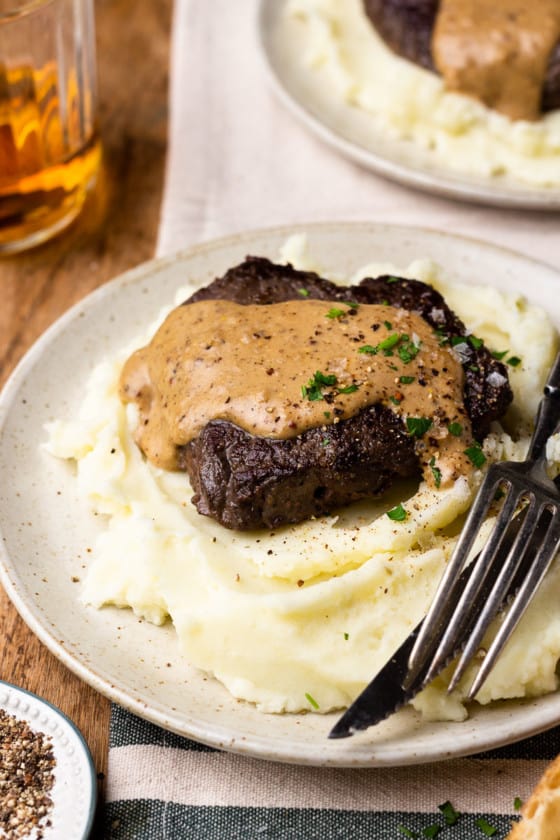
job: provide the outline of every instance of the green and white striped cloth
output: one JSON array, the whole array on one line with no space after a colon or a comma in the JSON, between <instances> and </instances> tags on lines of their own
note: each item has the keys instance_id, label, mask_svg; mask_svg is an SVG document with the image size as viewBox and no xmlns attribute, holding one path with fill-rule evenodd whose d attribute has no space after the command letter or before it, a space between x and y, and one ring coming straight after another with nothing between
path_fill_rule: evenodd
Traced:
<instances>
[{"instance_id":1,"label":"green and white striped cloth","mask_svg":"<svg viewBox=\"0 0 560 840\"><path fill-rule=\"evenodd\" d=\"M560 752L560 727L513 745L471 757L427 765L374 769L344 769L297 766L267 762L209 748L163 730L114 705L112 714L108 786L105 819L106 837L115 840L173 840L196 837L213 840L398 840L407 837L435 837L445 840L482 840L488 836L503 840L517 817L515 799L526 799L549 761ZM459 815L455 825L448 825L439 806L449 801ZM440 826L439 833L429 833L430 826Z\"/></svg>"}]
</instances>

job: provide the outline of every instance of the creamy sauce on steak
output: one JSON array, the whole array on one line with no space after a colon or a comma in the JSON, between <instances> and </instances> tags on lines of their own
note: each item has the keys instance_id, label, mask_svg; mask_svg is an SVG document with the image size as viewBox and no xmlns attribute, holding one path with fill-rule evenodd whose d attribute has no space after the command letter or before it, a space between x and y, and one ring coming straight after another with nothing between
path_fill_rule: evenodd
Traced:
<instances>
[{"instance_id":1,"label":"creamy sauce on steak","mask_svg":"<svg viewBox=\"0 0 560 840\"><path fill-rule=\"evenodd\" d=\"M450 0L441 0L432 39L432 53L434 62L448 89L475 97L489 107L499 111L513 119L536 120L540 117L542 92L551 53L560 38L560 4L559 0Z\"/></svg>"},{"instance_id":2,"label":"creamy sauce on steak","mask_svg":"<svg viewBox=\"0 0 560 840\"><path fill-rule=\"evenodd\" d=\"M441 339L420 315L389 306L365 304L351 305L315 300L291 301L266 305L240 305L226 300L206 300L173 309L148 346L136 351L127 361L121 374L120 391L122 401L137 403L139 411L137 443L150 461L164 469L178 469L177 449L195 438L210 420L227 420L254 435L281 439L292 438L309 429L335 424L371 405L382 403L402 417L415 441L416 449L429 483L444 486L473 468L464 451L472 441L470 422L463 401L463 369L454 352L440 343ZM460 424L459 434L449 433L449 424Z\"/></svg>"}]
</instances>

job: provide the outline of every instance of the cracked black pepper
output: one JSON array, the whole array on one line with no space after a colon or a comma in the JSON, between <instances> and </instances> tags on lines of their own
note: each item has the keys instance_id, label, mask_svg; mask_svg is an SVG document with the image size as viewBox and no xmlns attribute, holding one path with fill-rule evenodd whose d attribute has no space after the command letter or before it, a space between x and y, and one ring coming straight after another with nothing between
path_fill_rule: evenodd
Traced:
<instances>
[{"instance_id":1,"label":"cracked black pepper","mask_svg":"<svg viewBox=\"0 0 560 840\"><path fill-rule=\"evenodd\" d=\"M31 728L26 721L18 719L0 708L0 837L13 840L27 836L34 830L34 837L38 840L43 837L43 829L51 825L49 816L53 803L50 793L55 780L54 771L56 763L50 737Z\"/></svg>"}]
</instances>

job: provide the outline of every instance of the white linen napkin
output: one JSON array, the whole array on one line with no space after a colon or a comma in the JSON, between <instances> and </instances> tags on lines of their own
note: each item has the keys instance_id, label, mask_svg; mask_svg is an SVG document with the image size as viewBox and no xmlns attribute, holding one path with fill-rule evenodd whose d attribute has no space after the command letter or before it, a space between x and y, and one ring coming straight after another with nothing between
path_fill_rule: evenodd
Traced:
<instances>
[{"instance_id":1,"label":"white linen napkin","mask_svg":"<svg viewBox=\"0 0 560 840\"><path fill-rule=\"evenodd\" d=\"M313 221L363 220L418 225L490 240L560 267L560 220L558 214L488 208L434 197L383 179L342 157L306 131L271 93L258 47L256 19L258 0L212 0L211 4L193 0L176 0L173 34L171 80L171 120L167 175L157 252L163 256L200 241L252 228Z\"/></svg>"}]
</instances>

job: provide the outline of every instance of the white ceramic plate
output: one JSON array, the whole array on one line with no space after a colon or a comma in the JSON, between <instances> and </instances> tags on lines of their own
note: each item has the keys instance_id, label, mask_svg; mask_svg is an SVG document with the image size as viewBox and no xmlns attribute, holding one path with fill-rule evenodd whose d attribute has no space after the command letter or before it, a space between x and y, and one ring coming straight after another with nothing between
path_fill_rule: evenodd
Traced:
<instances>
[{"instance_id":1,"label":"white ceramic plate","mask_svg":"<svg viewBox=\"0 0 560 840\"><path fill-rule=\"evenodd\" d=\"M104 286L71 310L42 336L16 370L0 398L0 578L27 624L62 661L81 678L122 706L161 726L209 744L242 753L296 763L347 766L374 766L416 763L471 753L519 739L560 722L560 693L532 701L504 703L476 710L470 720L460 724L424 723L409 708L367 732L342 741L327 740L335 715L262 715L249 704L234 701L221 685L189 667L181 656L173 629L138 621L129 610L85 608L77 598L93 541L104 525L78 499L71 467L41 451L38 444L46 439L44 424L58 417L72 418L82 397L82 385L95 363L128 343L148 325L189 276L206 283L251 253L273 257L294 227L241 235L200 246L173 258L147 263ZM511 252L474 241L423 230L366 224L307 226L311 251L323 266L346 275L374 259L404 265L418 257L433 257L460 281L487 279L501 289L529 290L533 300L545 307L560 325L559 275L552 269Z\"/></svg>"},{"instance_id":2,"label":"white ceramic plate","mask_svg":"<svg viewBox=\"0 0 560 840\"><path fill-rule=\"evenodd\" d=\"M96 776L91 756L82 735L72 722L58 709L39 697L13 685L0 680L0 708L15 718L26 721L32 730L50 738L56 764L53 771L55 780L50 794L53 804L48 816L51 825L43 824L41 836L46 840L66 840L70 837L85 840L89 837L93 822L97 797Z\"/></svg>"},{"instance_id":3,"label":"white ceramic plate","mask_svg":"<svg viewBox=\"0 0 560 840\"><path fill-rule=\"evenodd\" d=\"M321 77L304 66L302 59L305 50L303 26L284 12L288 0L260 0L258 23L259 42L273 87L284 103L305 126L345 156L390 179L439 195L498 206L552 210L560 210L560 190L556 188L540 188L527 186L511 177L471 177L439 164L431 152L408 140L395 137L374 124L370 116L333 95L331 86L323 84Z\"/></svg>"}]
</instances>

